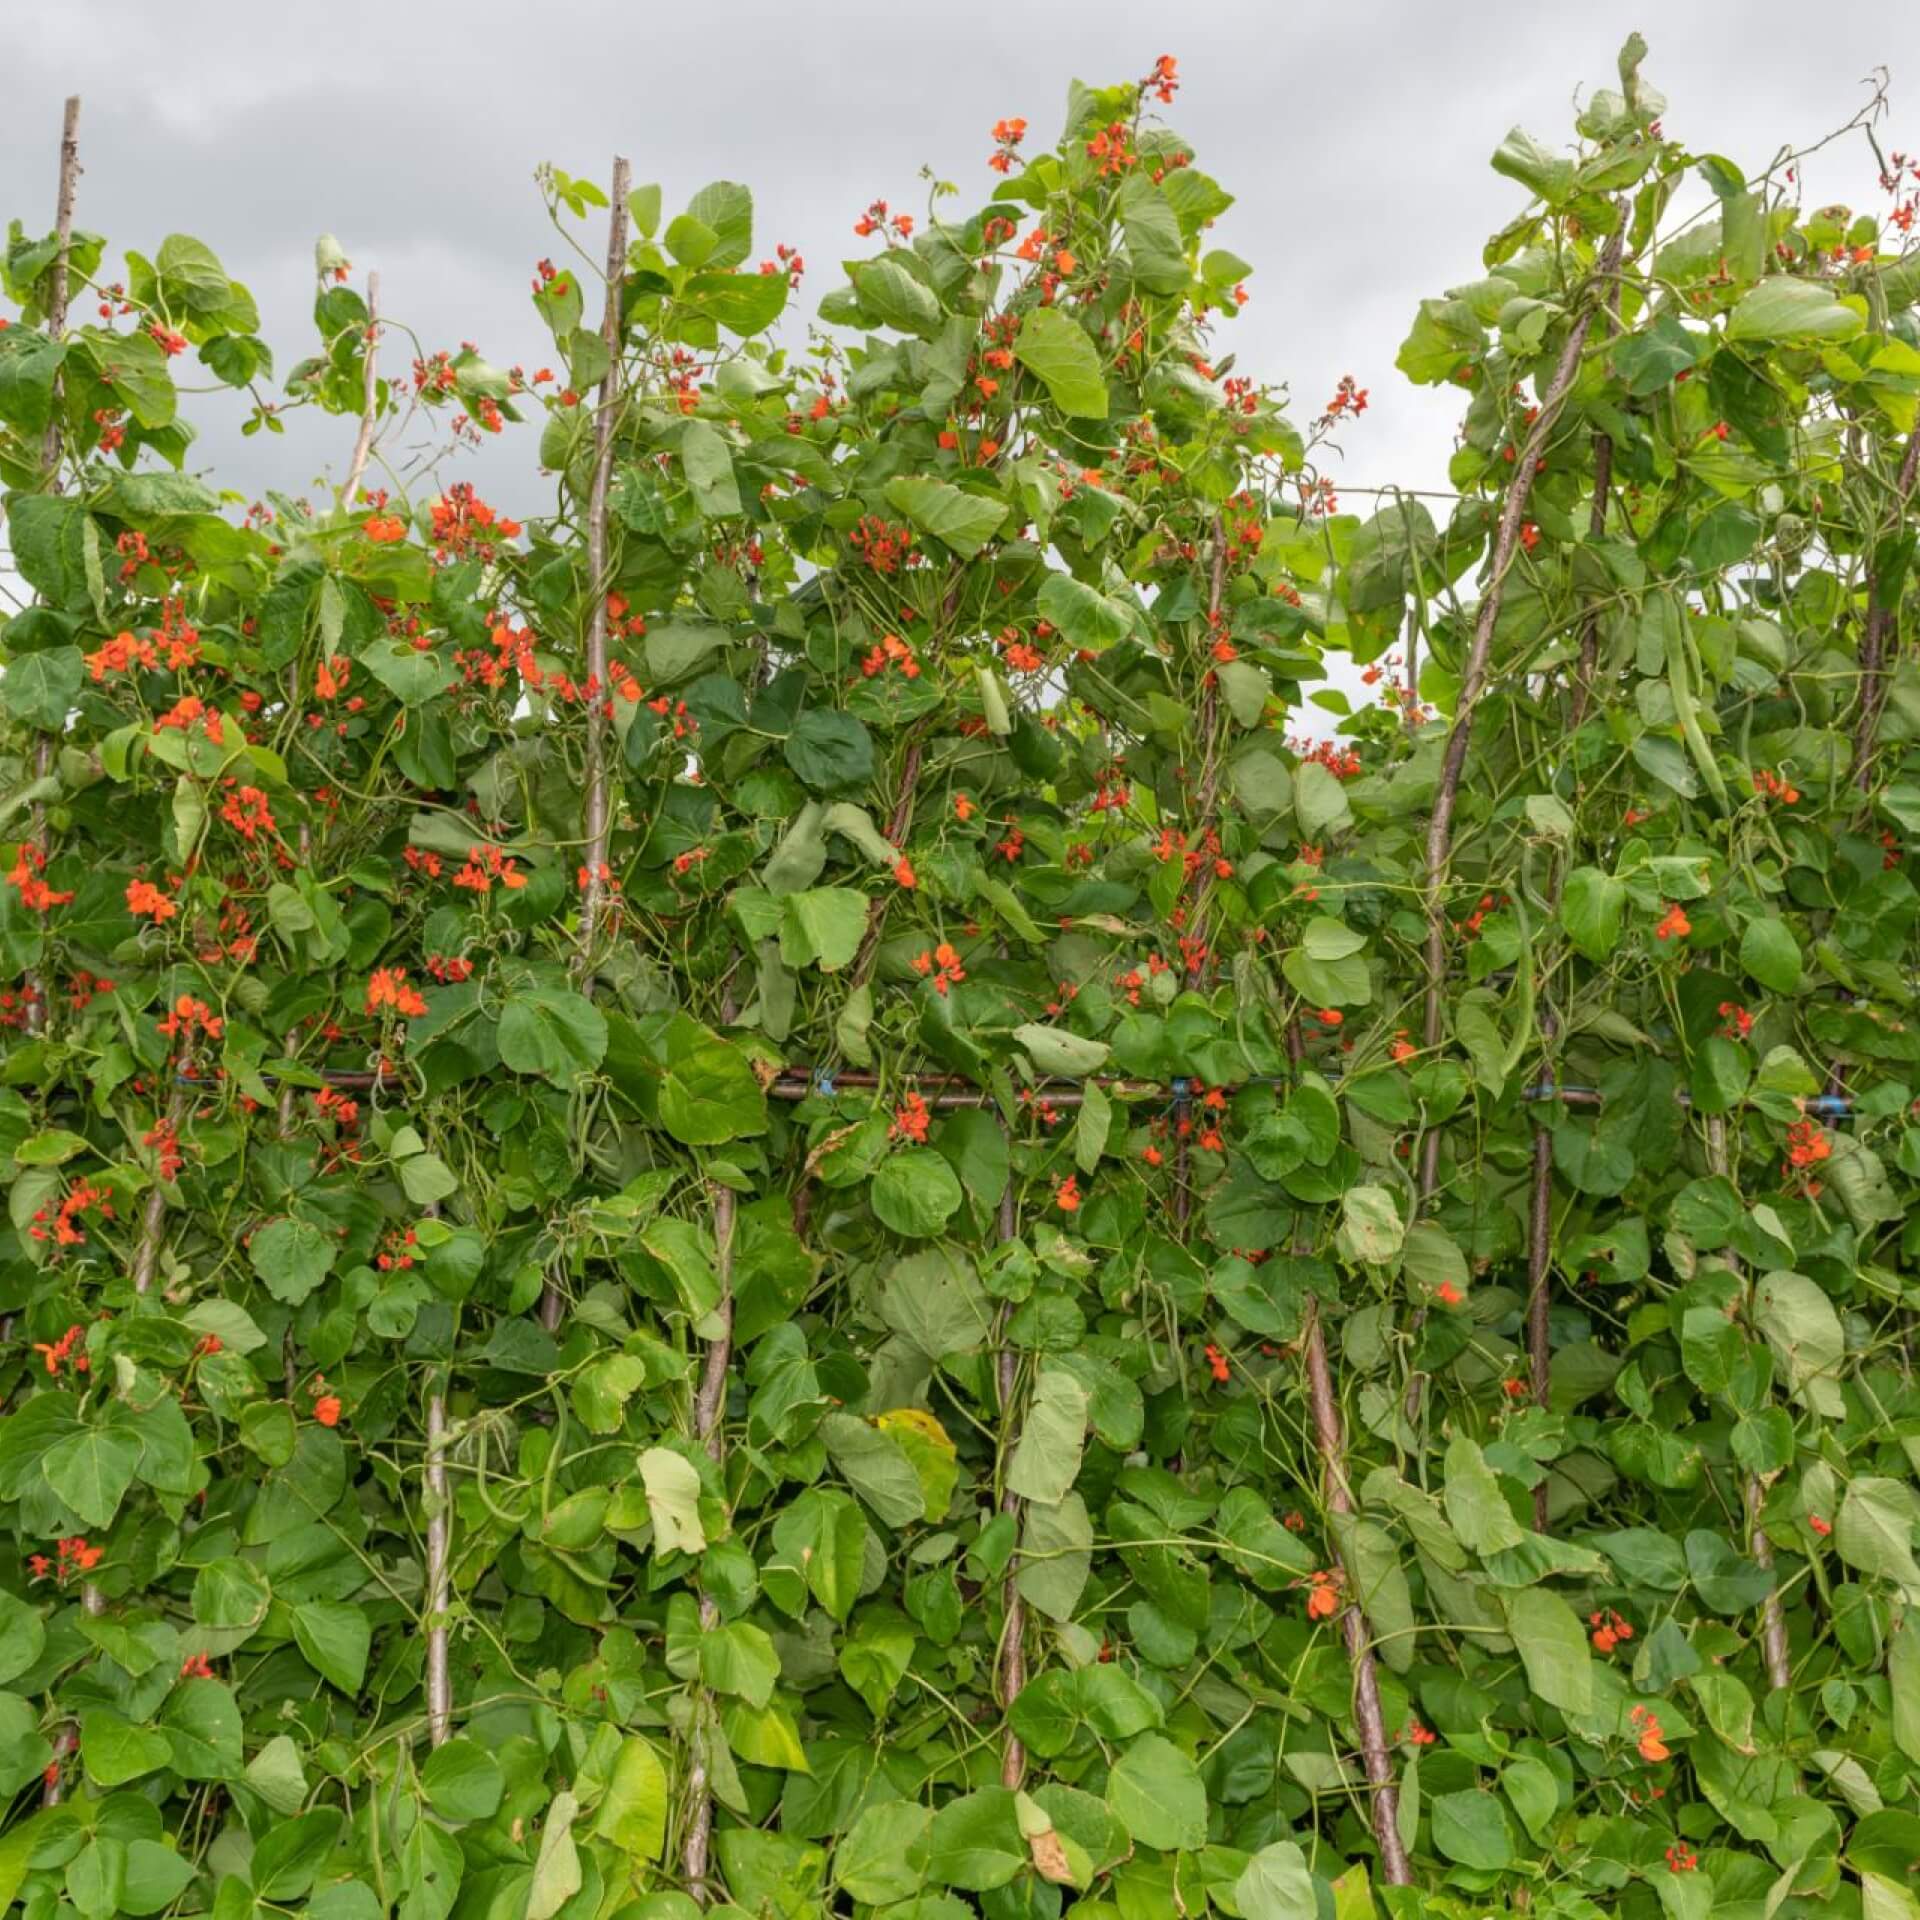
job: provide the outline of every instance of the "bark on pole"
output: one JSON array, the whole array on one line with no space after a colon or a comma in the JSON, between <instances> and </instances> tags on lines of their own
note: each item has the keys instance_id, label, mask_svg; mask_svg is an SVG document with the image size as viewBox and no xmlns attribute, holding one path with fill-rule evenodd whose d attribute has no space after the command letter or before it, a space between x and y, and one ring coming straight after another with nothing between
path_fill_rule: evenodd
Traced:
<instances>
[{"instance_id":1,"label":"bark on pole","mask_svg":"<svg viewBox=\"0 0 1920 1920\"><path fill-rule=\"evenodd\" d=\"M1791 1660L1786 1626L1777 1590L1771 1585L1761 1604L1761 1644L1770 1685L1777 1690L1788 1688L1791 1680ZM1756 1564L1771 1576L1775 1565L1772 1544L1760 1523L1765 1494L1764 1484L1756 1473L1742 1476L1743 1511L1750 1551ZM1706 1118L1707 1161L1711 1172L1732 1182L1734 1175L1724 1116L1716 1115ZM1727 1257L1735 1272L1740 1270L1736 1256Z\"/></svg>"},{"instance_id":2,"label":"bark on pole","mask_svg":"<svg viewBox=\"0 0 1920 1920\"><path fill-rule=\"evenodd\" d=\"M58 1805L63 1798L62 1764L75 1753L78 1745L78 1731L75 1723L67 1722L57 1728L51 1736L52 1758L49 1771L44 1781L40 1803L43 1809Z\"/></svg>"},{"instance_id":3,"label":"bark on pole","mask_svg":"<svg viewBox=\"0 0 1920 1920\"><path fill-rule=\"evenodd\" d=\"M608 698L608 529L610 480L616 422L622 388L623 296L628 240L630 165L625 156L614 157L605 298L601 333L609 363L600 385L594 425L595 451L587 514L588 623L586 637L586 777L583 807L585 841L577 971L582 991L590 991L596 941L607 892L602 870L606 866L611 814L604 705ZM564 1308L562 1293L550 1274L543 1284L537 1312L541 1325L551 1333L559 1327Z\"/></svg>"},{"instance_id":4,"label":"bark on pole","mask_svg":"<svg viewBox=\"0 0 1920 1920\"><path fill-rule=\"evenodd\" d=\"M1354 1716L1370 1791L1370 1819L1387 1885L1412 1885L1411 1866L1400 1836L1398 1786L1380 1703L1377 1672L1371 1644L1372 1630L1351 1576L1335 1547L1346 1602L1340 1623L1353 1677ZM1316 1447L1321 1462L1323 1499L1330 1513L1343 1517L1354 1512L1347 1480L1342 1424L1333 1389L1318 1301L1308 1302L1302 1348Z\"/></svg>"}]
</instances>

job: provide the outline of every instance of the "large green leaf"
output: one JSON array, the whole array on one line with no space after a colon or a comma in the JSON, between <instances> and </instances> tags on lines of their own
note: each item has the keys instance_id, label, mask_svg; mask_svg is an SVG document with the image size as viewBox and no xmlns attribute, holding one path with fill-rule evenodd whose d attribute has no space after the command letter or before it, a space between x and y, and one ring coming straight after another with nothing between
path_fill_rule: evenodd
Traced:
<instances>
[{"instance_id":1,"label":"large green leaf","mask_svg":"<svg viewBox=\"0 0 1920 1920\"><path fill-rule=\"evenodd\" d=\"M80 1724L80 1753L89 1778L99 1787L114 1788L170 1765L173 1748L166 1735L154 1728L133 1724L106 1708L92 1708L82 1714Z\"/></svg>"},{"instance_id":2,"label":"large green leaf","mask_svg":"<svg viewBox=\"0 0 1920 1920\"><path fill-rule=\"evenodd\" d=\"M1005 522L1008 510L1004 502L923 475L901 475L887 483L886 500L918 530L929 535L965 559L978 554Z\"/></svg>"},{"instance_id":3,"label":"large green leaf","mask_svg":"<svg viewBox=\"0 0 1920 1920\"><path fill-rule=\"evenodd\" d=\"M1135 282L1151 294L1169 295L1184 292L1192 278L1177 217L1162 188L1136 172L1125 179L1120 193L1120 211Z\"/></svg>"},{"instance_id":4,"label":"large green leaf","mask_svg":"<svg viewBox=\"0 0 1920 1920\"><path fill-rule=\"evenodd\" d=\"M736 1045L689 1022L676 1025L669 1062L660 1090L660 1122L677 1139L688 1145L712 1145L765 1132L768 1124L766 1096L745 1054Z\"/></svg>"},{"instance_id":5,"label":"large green leaf","mask_svg":"<svg viewBox=\"0 0 1920 1920\"><path fill-rule=\"evenodd\" d=\"M70 646L52 648L19 656L8 665L0 682L0 702L17 720L46 731L62 731L86 675L80 649Z\"/></svg>"},{"instance_id":6,"label":"large green leaf","mask_svg":"<svg viewBox=\"0 0 1920 1920\"><path fill-rule=\"evenodd\" d=\"M459 671L452 659L436 648L417 649L407 642L381 640L365 648L357 656L361 664L407 708L420 707L443 699L459 681Z\"/></svg>"},{"instance_id":7,"label":"large green leaf","mask_svg":"<svg viewBox=\"0 0 1920 1920\"><path fill-rule=\"evenodd\" d=\"M607 1052L608 1030L604 1015L583 995L570 989L530 985L519 988L508 998L500 1016L498 1035L501 1061L514 1071L543 1077L558 1085L568 1085L578 1074L596 1067Z\"/></svg>"},{"instance_id":8,"label":"large green leaf","mask_svg":"<svg viewBox=\"0 0 1920 1920\"><path fill-rule=\"evenodd\" d=\"M294 1638L306 1660L338 1689L351 1695L358 1693L364 1680L371 1642L371 1626L364 1611L357 1606L337 1601L313 1600L293 1608Z\"/></svg>"},{"instance_id":9,"label":"large green leaf","mask_svg":"<svg viewBox=\"0 0 1920 1920\"><path fill-rule=\"evenodd\" d=\"M861 305L882 324L904 332L932 337L941 326L942 310L935 292L906 268L888 257L856 265L850 273Z\"/></svg>"},{"instance_id":10,"label":"large green leaf","mask_svg":"<svg viewBox=\"0 0 1920 1920\"><path fill-rule=\"evenodd\" d=\"M141 1448L137 1437L124 1429L89 1425L54 1443L40 1459L46 1483L61 1502L90 1528L110 1527L139 1464Z\"/></svg>"},{"instance_id":11,"label":"large green leaf","mask_svg":"<svg viewBox=\"0 0 1920 1920\"><path fill-rule=\"evenodd\" d=\"M670 1448L655 1446L641 1453L639 1464L653 1525L655 1551L699 1553L707 1542L699 1510L700 1479L698 1470L686 1457Z\"/></svg>"},{"instance_id":12,"label":"large green leaf","mask_svg":"<svg viewBox=\"0 0 1920 1920\"><path fill-rule=\"evenodd\" d=\"M1027 1411L1007 1477L1008 1489L1026 1499L1052 1506L1062 1501L1079 1473L1088 1416L1088 1393L1078 1380L1063 1370L1050 1368L1043 1372Z\"/></svg>"},{"instance_id":13,"label":"large green leaf","mask_svg":"<svg viewBox=\"0 0 1920 1920\"><path fill-rule=\"evenodd\" d=\"M780 924L781 957L793 967L817 964L822 972L834 972L849 965L858 951L868 925L869 901L865 894L849 888L832 887L802 890L785 897Z\"/></svg>"},{"instance_id":14,"label":"large green leaf","mask_svg":"<svg viewBox=\"0 0 1920 1920\"><path fill-rule=\"evenodd\" d=\"M1471 1790L1440 1794L1433 1800L1431 1813L1434 1844L1444 1857L1466 1867L1494 1871L1511 1866L1514 1856L1514 1836L1498 1796L1483 1791Z\"/></svg>"},{"instance_id":15,"label":"large green leaf","mask_svg":"<svg viewBox=\"0 0 1920 1920\"><path fill-rule=\"evenodd\" d=\"M874 760L871 738L864 724L853 715L832 709L815 708L802 715L785 743L785 756L792 769L809 787L826 792L862 787L872 776Z\"/></svg>"},{"instance_id":16,"label":"large green leaf","mask_svg":"<svg viewBox=\"0 0 1920 1920\"><path fill-rule=\"evenodd\" d=\"M1833 1528L1833 1543L1841 1558L1854 1568L1897 1584L1913 1600L1920 1603L1920 1568L1913 1551L1914 1528L1920 1512L1912 1487L1904 1482L1880 1476L1863 1476L1853 1480L1841 1502Z\"/></svg>"},{"instance_id":17,"label":"large green leaf","mask_svg":"<svg viewBox=\"0 0 1920 1920\"><path fill-rule=\"evenodd\" d=\"M711 423L695 418L683 430L680 447L682 466L690 489L702 515L708 518L729 517L741 513L741 499L728 442Z\"/></svg>"},{"instance_id":18,"label":"large green leaf","mask_svg":"<svg viewBox=\"0 0 1920 1920\"><path fill-rule=\"evenodd\" d=\"M0 333L0 422L30 436L43 433L51 416L55 380L65 351L64 345L33 329L17 325Z\"/></svg>"},{"instance_id":19,"label":"large green leaf","mask_svg":"<svg viewBox=\"0 0 1920 1920\"><path fill-rule=\"evenodd\" d=\"M1625 889L1617 880L1593 867L1581 867L1568 874L1562 896L1561 921L1569 942L1587 958L1601 962L1610 957L1618 943L1625 904Z\"/></svg>"},{"instance_id":20,"label":"large green leaf","mask_svg":"<svg viewBox=\"0 0 1920 1920\"><path fill-rule=\"evenodd\" d=\"M1049 572L1042 583L1036 599L1037 610L1074 648L1101 652L1126 637L1132 629L1132 617L1125 605L1066 574Z\"/></svg>"},{"instance_id":21,"label":"large green leaf","mask_svg":"<svg viewBox=\"0 0 1920 1920\"><path fill-rule=\"evenodd\" d=\"M1301 1848L1289 1840L1267 1844L1249 1860L1234 1885L1234 1901L1243 1920L1317 1920L1319 1909L1315 1883Z\"/></svg>"},{"instance_id":22,"label":"large green leaf","mask_svg":"<svg viewBox=\"0 0 1920 1920\"><path fill-rule=\"evenodd\" d=\"M658 1860L665 1845L671 1796L668 1772L653 1744L636 1735L623 1741L608 1782L607 1792L595 1812L593 1832L636 1859Z\"/></svg>"},{"instance_id":23,"label":"large green leaf","mask_svg":"<svg viewBox=\"0 0 1920 1920\"><path fill-rule=\"evenodd\" d=\"M248 1250L253 1269L274 1297L290 1305L299 1305L322 1284L333 1265L338 1251L336 1240L310 1221L286 1218L269 1222L252 1236Z\"/></svg>"},{"instance_id":24,"label":"large green leaf","mask_svg":"<svg viewBox=\"0 0 1920 1920\"><path fill-rule=\"evenodd\" d=\"M1837 1419L1845 1413L1845 1404L1836 1375L1845 1352L1845 1336L1833 1303L1814 1281L1801 1274L1782 1270L1765 1274L1755 1288L1754 1323L1771 1346L1788 1387L1814 1411Z\"/></svg>"},{"instance_id":25,"label":"large green leaf","mask_svg":"<svg viewBox=\"0 0 1920 1920\"><path fill-rule=\"evenodd\" d=\"M1451 1440L1446 1451L1444 1497L1448 1520L1461 1545L1471 1553L1483 1555L1519 1545L1526 1531L1512 1514L1506 1498L1480 1447L1467 1434L1459 1433Z\"/></svg>"},{"instance_id":26,"label":"large green leaf","mask_svg":"<svg viewBox=\"0 0 1920 1920\"><path fill-rule=\"evenodd\" d=\"M906 1238L923 1239L937 1235L961 1204L963 1193L957 1176L945 1157L929 1149L912 1148L891 1154L872 1179L871 1198L874 1212L885 1225Z\"/></svg>"},{"instance_id":27,"label":"large green leaf","mask_svg":"<svg viewBox=\"0 0 1920 1920\"><path fill-rule=\"evenodd\" d=\"M1590 1712L1594 1695L1591 1657L1584 1628L1566 1601L1544 1587L1527 1587L1503 1595L1508 1627L1526 1670L1529 1686L1540 1698L1572 1715Z\"/></svg>"},{"instance_id":28,"label":"large green leaf","mask_svg":"<svg viewBox=\"0 0 1920 1920\"><path fill-rule=\"evenodd\" d=\"M752 249L753 202L750 188L740 183L718 180L700 189L688 203L687 214L702 224L714 235L714 243L703 264L710 270L735 268L748 258Z\"/></svg>"},{"instance_id":29,"label":"large green leaf","mask_svg":"<svg viewBox=\"0 0 1920 1920\"><path fill-rule=\"evenodd\" d=\"M1727 318L1728 339L1764 343L1788 340L1843 341L1863 331L1865 316L1853 306L1844 305L1832 287L1813 280L1782 274L1769 277L1743 295Z\"/></svg>"},{"instance_id":30,"label":"large green leaf","mask_svg":"<svg viewBox=\"0 0 1920 1920\"><path fill-rule=\"evenodd\" d=\"M1187 1753L1159 1733L1145 1733L1133 1741L1109 1771L1105 1796L1110 1809L1138 1844L1166 1851L1199 1849L1207 1838L1207 1797L1199 1772Z\"/></svg>"},{"instance_id":31,"label":"large green leaf","mask_svg":"<svg viewBox=\"0 0 1920 1920\"><path fill-rule=\"evenodd\" d=\"M1055 406L1068 417L1106 420L1110 405L1099 352L1085 330L1067 314L1054 306L1032 310L1023 317L1013 345L1016 359L1043 382Z\"/></svg>"}]
</instances>

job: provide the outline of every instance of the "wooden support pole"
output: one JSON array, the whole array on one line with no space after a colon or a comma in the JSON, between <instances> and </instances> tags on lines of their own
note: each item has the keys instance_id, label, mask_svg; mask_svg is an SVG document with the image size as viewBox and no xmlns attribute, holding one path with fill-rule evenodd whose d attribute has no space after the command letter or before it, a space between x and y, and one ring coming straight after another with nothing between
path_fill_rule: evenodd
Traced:
<instances>
[{"instance_id":1,"label":"wooden support pole","mask_svg":"<svg viewBox=\"0 0 1920 1920\"><path fill-rule=\"evenodd\" d=\"M1340 1623L1352 1673L1354 1715L1371 1796L1371 1822L1387 1885L1412 1885L1411 1866L1399 1832L1399 1788L1383 1721L1370 1625L1352 1575L1335 1546L1345 1602ZM1323 1498L1329 1513L1343 1518L1354 1511L1347 1479L1342 1424L1332 1384L1318 1300L1308 1302L1302 1348L1316 1447L1321 1461Z\"/></svg>"},{"instance_id":2,"label":"wooden support pole","mask_svg":"<svg viewBox=\"0 0 1920 1920\"><path fill-rule=\"evenodd\" d=\"M450 1738L452 1727L452 1701L447 1614L451 1604L450 1558L451 1516L445 1461L446 1431L445 1395L438 1381L428 1399L425 1480L428 1517L425 1609L427 1620L425 1691L430 1745L436 1749Z\"/></svg>"},{"instance_id":3,"label":"wooden support pole","mask_svg":"<svg viewBox=\"0 0 1920 1920\"><path fill-rule=\"evenodd\" d=\"M593 692L586 702L586 780L583 801L585 883L582 894L576 974L583 992L591 989L596 941L606 895L605 879L611 815L604 706L608 698L608 531L610 480L616 420L622 387L623 297L628 240L630 166L625 156L614 157L602 337L609 364L600 384L594 424L595 454L587 511L588 620L585 646L587 683ZM539 1323L550 1332L557 1330L563 1316L565 1299L551 1275L544 1282L538 1306Z\"/></svg>"}]
</instances>

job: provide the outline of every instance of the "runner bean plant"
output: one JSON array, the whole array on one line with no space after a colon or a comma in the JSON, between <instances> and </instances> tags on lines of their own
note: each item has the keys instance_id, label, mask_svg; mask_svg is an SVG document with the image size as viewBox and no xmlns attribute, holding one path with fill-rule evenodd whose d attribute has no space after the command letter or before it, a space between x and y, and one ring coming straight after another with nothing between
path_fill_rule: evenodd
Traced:
<instances>
[{"instance_id":1,"label":"runner bean plant","mask_svg":"<svg viewBox=\"0 0 1920 1920\"><path fill-rule=\"evenodd\" d=\"M1493 155L1513 216L1412 318L1398 372L1460 402L1448 492L1339 488L1369 397L1354 377L1310 417L1233 353L1254 268L1215 240L1234 202L1174 120L1179 68L1071 95L1054 145L1003 118L955 184L859 210L837 274L756 239L749 188L718 181L671 213L657 187L541 169L552 254L531 275L548 366L417 343L331 239L317 248L314 353L286 369L211 246L176 233L116 256L78 210L79 103L69 104L52 229L17 218L0 267L0 475L17 601L0 632L0 1391L0 1891L34 1920L697 1920L1162 1920L1454 1915L1920 1917L1920 1389L1916 1389L1920 630L1909 593L1920 438L1920 166L1881 147L1882 94L1841 132L1871 208L1804 205L1793 148L1746 169L1668 132L1636 38L1561 143L1510 133ZM341 483L243 510L202 471L185 406L209 385L241 395L249 432L331 432ZM541 501L485 498L473 449L537 433Z\"/></svg>"}]
</instances>

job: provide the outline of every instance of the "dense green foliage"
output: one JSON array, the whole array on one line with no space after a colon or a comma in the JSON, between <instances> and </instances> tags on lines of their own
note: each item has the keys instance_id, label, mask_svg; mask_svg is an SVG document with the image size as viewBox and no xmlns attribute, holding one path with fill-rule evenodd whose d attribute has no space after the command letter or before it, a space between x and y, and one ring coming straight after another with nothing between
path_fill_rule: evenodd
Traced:
<instances>
[{"instance_id":1,"label":"dense green foliage","mask_svg":"<svg viewBox=\"0 0 1920 1920\"><path fill-rule=\"evenodd\" d=\"M1920 680L1906 600L1920 387L1912 166L1880 161L1891 220L1799 205L1791 155L1756 177L1667 136L1632 45L1562 151L1513 133L1494 157L1519 206L1466 283L1419 306L1399 367L1463 397L1453 494L1340 512L1322 454L1367 402L1350 383L1305 427L1223 356L1250 266L1212 243L1232 199L1160 117L1176 75L1071 96L1057 148L1000 123L984 202L939 184L919 216L877 205L808 345L772 345L802 266L756 259L748 189L719 182L665 220L658 190L540 176L566 259L534 279L555 369L499 371L470 348L405 364L330 240L320 248L319 354L277 379L252 301L203 243L173 235L110 281L103 240L14 227L0 282L0 477L23 604L0 630L0 1155L0 1386L0 1891L35 1920L211 1913L219 1920L686 1920L692 1915L1291 1920L1476 1913L1920 1917L1920 1562L1915 972ZM176 379L251 391L256 429L304 407L365 430L338 497L235 513L194 467ZM457 440L538 428L554 502L518 525L448 478L390 472L436 416ZM1357 709L1325 677L1341 655L1386 696Z\"/></svg>"}]
</instances>

